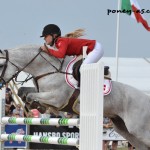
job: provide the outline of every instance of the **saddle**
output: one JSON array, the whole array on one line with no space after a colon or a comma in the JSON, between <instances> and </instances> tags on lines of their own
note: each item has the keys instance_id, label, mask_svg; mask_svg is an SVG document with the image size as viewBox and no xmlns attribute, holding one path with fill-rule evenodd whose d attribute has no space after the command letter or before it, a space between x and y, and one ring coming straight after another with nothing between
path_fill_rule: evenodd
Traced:
<instances>
[{"instance_id":1,"label":"saddle","mask_svg":"<svg viewBox=\"0 0 150 150\"><path fill-rule=\"evenodd\" d=\"M78 87L80 87L80 68L82 64L83 60L82 59L78 61L73 65L73 73L72 71L73 76L78 82ZM109 75L109 66L104 66L104 76L105 76Z\"/></svg>"}]
</instances>

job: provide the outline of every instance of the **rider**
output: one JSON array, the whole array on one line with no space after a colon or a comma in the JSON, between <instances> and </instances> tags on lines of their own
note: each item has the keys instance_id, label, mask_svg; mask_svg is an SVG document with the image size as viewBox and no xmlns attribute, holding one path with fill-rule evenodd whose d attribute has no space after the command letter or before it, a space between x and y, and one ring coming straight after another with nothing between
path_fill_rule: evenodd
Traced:
<instances>
[{"instance_id":1,"label":"rider","mask_svg":"<svg viewBox=\"0 0 150 150\"><path fill-rule=\"evenodd\" d=\"M82 50L83 46L88 46L87 51L87 56L83 62L83 64L86 64L95 63L99 61L103 55L104 52L100 43L99 43L95 40L91 40L78 38L62 37L61 36L61 31L59 27L57 25L53 24L47 24L43 29L42 36L39 37L44 37L44 39L46 42L46 44L52 46L51 48L47 48L45 45L40 48L45 52L58 58L63 58L67 55L69 56L78 55L76 56L81 55L83 54Z\"/></svg>"}]
</instances>

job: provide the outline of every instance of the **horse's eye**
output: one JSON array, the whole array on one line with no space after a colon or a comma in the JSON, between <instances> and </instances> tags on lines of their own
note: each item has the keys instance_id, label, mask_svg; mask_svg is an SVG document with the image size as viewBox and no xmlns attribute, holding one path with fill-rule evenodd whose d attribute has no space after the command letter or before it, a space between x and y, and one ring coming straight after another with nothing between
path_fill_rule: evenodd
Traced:
<instances>
[{"instance_id":1,"label":"horse's eye","mask_svg":"<svg viewBox=\"0 0 150 150\"><path fill-rule=\"evenodd\" d=\"M4 67L2 66L4 65L0 64L0 68Z\"/></svg>"}]
</instances>

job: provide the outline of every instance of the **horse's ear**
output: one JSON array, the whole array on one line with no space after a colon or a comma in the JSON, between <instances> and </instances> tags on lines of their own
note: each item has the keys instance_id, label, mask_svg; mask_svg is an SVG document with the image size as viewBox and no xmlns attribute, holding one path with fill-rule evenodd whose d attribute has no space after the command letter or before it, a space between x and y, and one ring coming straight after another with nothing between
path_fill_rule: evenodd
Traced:
<instances>
[{"instance_id":1,"label":"horse's ear","mask_svg":"<svg viewBox=\"0 0 150 150\"><path fill-rule=\"evenodd\" d=\"M0 48L0 52L2 55L2 50Z\"/></svg>"}]
</instances>

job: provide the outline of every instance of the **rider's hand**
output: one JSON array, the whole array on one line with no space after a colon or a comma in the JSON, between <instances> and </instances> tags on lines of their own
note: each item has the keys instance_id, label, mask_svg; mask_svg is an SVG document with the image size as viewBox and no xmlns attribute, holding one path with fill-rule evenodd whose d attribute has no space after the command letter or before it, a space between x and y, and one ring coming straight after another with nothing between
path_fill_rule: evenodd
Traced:
<instances>
[{"instance_id":1,"label":"rider's hand","mask_svg":"<svg viewBox=\"0 0 150 150\"><path fill-rule=\"evenodd\" d=\"M47 46L45 42L43 47L42 45L41 48L44 52L45 52L49 54L49 51Z\"/></svg>"},{"instance_id":2,"label":"rider's hand","mask_svg":"<svg viewBox=\"0 0 150 150\"><path fill-rule=\"evenodd\" d=\"M44 46L46 45L42 46L41 47L42 51L43 51L47 53L48 53L48 51L46 47Z\"/></svg>"}]
</instances>

